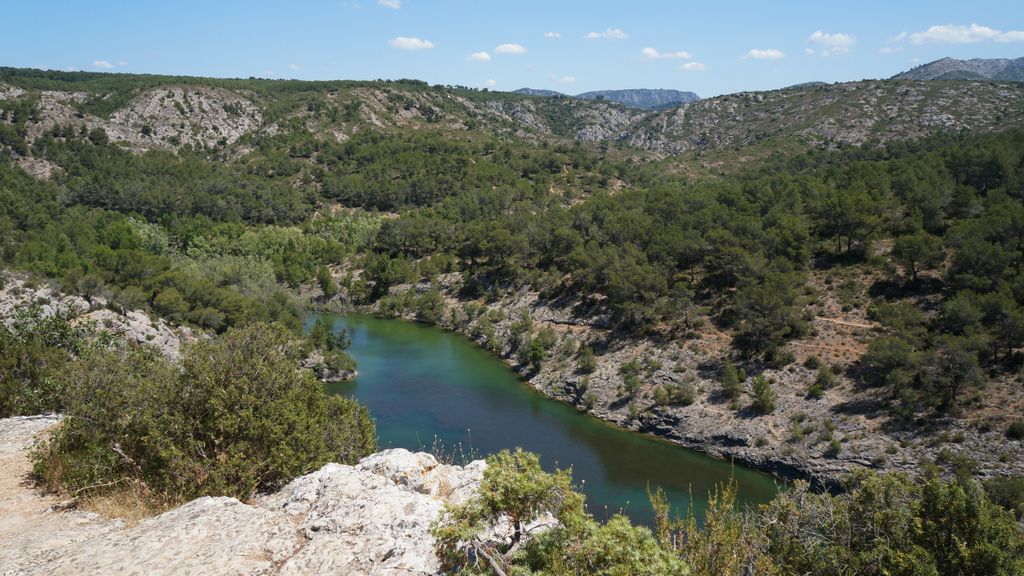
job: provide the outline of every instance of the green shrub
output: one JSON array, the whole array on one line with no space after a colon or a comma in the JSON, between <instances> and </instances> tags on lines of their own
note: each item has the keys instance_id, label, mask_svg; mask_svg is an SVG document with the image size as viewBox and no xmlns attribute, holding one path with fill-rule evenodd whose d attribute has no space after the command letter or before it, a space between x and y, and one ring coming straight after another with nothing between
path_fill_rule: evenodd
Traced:
<instances>
[{"instance_id":1,"label":"green shrub","mask_svg":"<svg viewBox=\"0 0 1024 576\"><path fill-rule=\"evenodd\" d=\"M632 397L636 395L639 391L641 386L640 373L640 368L638 360L634 359L619 366L619 373L623 378L623 384L624 392L627 396Z\"/></svg>"},{"instance_id":2,"label":"green shrub","mask_svg":"<svg viewBox=\"0 0 1024 576\"><path fill-rule=\"evenodd\" d=\"M34 307L20 310L9 328L0 323L0 417L60 411L64 404L63 384L58 375L67 372L67 365L86 345L85 338L89 331L84 324L73 325L71 321L77 314L73 311L60 311L50 316L44 316L40 308Z\"/></svg>"},{"instance_id":3,"label":"green shrub","mask_svg":"<svg viewBox=\"0 0 1024 576\"><path fill-rule=\"evenodd\" d=\"M538 456L518 450L514 452L503 451L490 457L477 495L461 505L449 506L432 530L437 542L438 554L446 570L459 573L527 574L532 573L594 574L651 576L688 573L686 565L675 553L660 544L648 528L632 525L626 517L617 515L604 524L599 524L586 511L583 497L574 489L570 470L558 470L553 474L542 471ZM545 512L551 512L559 522L546 531L528 532L524 525ZM513 530L509 543L492 535L494 526L508 520Z\"/></svg>"},{"instance_id":4,"label":"green shrub","mask_svg":"<svg viewBox=\"0 0 1024 576\"><path fill-rule=\"evenodd\" d=\"M977 574L1012 576L1024 571L1024 537L1012 516L988 499L976 482L944 481L940 479L913 480L901 474L879 474L872 472L854 476L842 495L814 494L803 481L782 493L760 511L756 522L766 553L783 574L932 575L947 576Z\"/></svg>"},{"instance_id":5,"label":"green shrub","mask_svg":"<svg viewBox=\"0 0 1024 576\"><path fill-rule=\"evenodd\" d=\"M735 366L730 360L726 360L722 368L720 376L720 381L724 394L734 402L738 401L742 395L743 391L743 379L740 378Z\"/></svg>"},{"instance_id":6,"label":"green shrub","mask_svg":"<svg viewBox=\"0 0 1024 576\"><path fill-rule=\"evenodd\" d=\"M831 458L836 458L841 453L842 449L842 445L840 441L836 438L832 438L829 443L829 445L825 452L825 455Z\"/></svg>"},{"instance_id":7,"label":"green shrub","mask_svg":"<svg viewBox=\"0 0 1024 576\"><path fill-rule=\"evenodd\" d=\"M821 399L824 395L824 389L819 383L815 382L816 383L812 383L807 392L807 398L814 399Z\"/></svg>"},{"instance_id":8,"label":"green shrub","mask_svg":"<svg viewBox=\"0 0 1024 576\"><path fill-rule=\"evenodd\" d=\"M795 355L790 351L776 348L770 350L766 359L773 368L777 369L781 369L791 364L795 361Z\"/></svg>"},{"instance_id":9,"label":"green shrub","mask_svg":"<svg viewBox=\"0 0 1024 576\"><path fill-rule=\"evenodd\" d=\"M596 370L597 364L596 357L593 350L590 346L582 346L577 355L577 361L578 371L583 374L591 374Z\"/></svg>"},{"instance_id":10,"label":"green shrub","mask_svg":"<svg viewBox=\"0 0 1024 576\"><path fill-rule=\"evenodd\" d=\"M1006 476L993 478L985 481L984 486L987 493L993 502L1014 513L1018 520L1024 519L1024 476Z\"/></svg>"},{"instance_id":11,"label":"green shrub","mask_svg":"<svg viewBox=\"0 0 1024 576\"><path fill-rule=\"evenodd\" d=\"M817 373L815 383L823 389L828 389L834 386L837 381L837 376L832 370L825 367L820 367Z\"/></svg>"},{"instance_id":12,"label":"green shrub","mask_svg":"<svg viewBox=\"0 0 1024 576\"><path fill-rule=\"evenodd\" d=\"M436 325L441 319L445 309L445 305L442 297L437 290L431 290L416 298L414 303L416 319L427 324Z\"/></svg>"},{"instance_id":13,"label":"green shrub","mask_svg":"<svg viewBox=\"0 0 1024 576\"><path fill-rule=\"evenodd\" d=\"M815 380L809 388L807 396L814 399L819 399L824 396L824 391L834 386L837 381L837 376L832 370L824 366L819 366Z\"/></svg>"},{"instance_id":14,"label":"green shrub","mask_svg":"<svg viewBox=\"0 0 1024 576\"><path fill-rule=\"evenodd\" d=\"M664 406L665 405L675 404L687 406L693 403L696 399L697 391L695 386L689 382L685 382L678 384L672 384L654 387L653 398L656 404Z\"/></svg>"},{"instance_id":15,"label":"green shrub","mask_svg":"<svg viewBox=\"0 0 1024 576\"><path fill-rule=\"evenodd\" d=\"M671 399L673 403L684 405L690 405L696 400L697 390L693 383L689 382L683 382L671 388L672 395Z\"/></svg>"},{"instance_id":16,"label":"green shrub","mask_svg":"<svg viewBox=\"0 0 1024 576\"><path fill-rule=\"evenodd\" d=\"M1024 420L1020 420L1011 424L1007 429L1006 436L1011 439L1018 440L1024 440Z\"/></svg>"},{"instance_id":17,"label":"green shrub","mask_svg":"<svg viewBox=\"0 0 1024 576\"><path fill-rule=\"evenodd\" d=\"M554 331L550 326L545 326L538 331L536 337L537 342L545 351L549 351L554 347L557 342L557 336Z\"/></svg>"},{"instance_id":18,"label":"green shrub","mask_svg":"<svg viewBox=\"0 0 1024 576\"><path fill-rule=\"evenodd\" d=\"M530 366L532 370L539 371L547 355L543 340L539 337L531 337L524 341L526 343L518 347L518 359L521 364Z\"/></svg>"},{"instance_id":19,"label":"green shrub","mask_svg":"<svg viewBox=\"0 0 1024 576\"><path fill-rule=\"evenodd\" d=\"M652 392L652 397L656 405L660 406L664 406L669 404L669 394L667 389L663 386L656 386Z\"/></svg>"},{"instance_id":20,"label":"green shrub","mask_svg":"<svg viewBox=\"0 0 1024 576\"><path fill-rule=\"evenodd\" d=\"M762 375L758 375L753 379L751 390L754 399L751 406L754 410L763 414L767 414L774 411L776 407L777 395L770 381Z\"/></svg>"},{"instance_id":21,"label":"green shrub","mask_svg":"<svg viewBox=\"0 0 1024 576\"><path fill-rule=\"evenodd\" d=\"M217 339L196 344L186 352L180 368L147 347L132 346L91 352L71 363L63 385L66 392L65 421L48 443L35 454L35 471L51 488L87 492L92 487L141 482L149 492L174 502L201 495L225 495L247 498L260 491L273 489L330 461L352 463L376 448L374 424L366 409L353 400L327 395L320 383L307 371L296 370L304 344L276 325L257 324L230 330Z\"/></svg>"}]
</instances>

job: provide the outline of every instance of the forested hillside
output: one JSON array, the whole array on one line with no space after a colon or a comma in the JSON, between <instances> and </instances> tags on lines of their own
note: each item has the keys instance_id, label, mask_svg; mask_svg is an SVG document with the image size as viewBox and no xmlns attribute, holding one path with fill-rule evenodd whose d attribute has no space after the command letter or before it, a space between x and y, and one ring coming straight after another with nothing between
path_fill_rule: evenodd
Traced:
<instances>
[{"instance_id":1,"label":"forested hillside","mask_svg":"<svg viewBox=\"0 0 1024 576\"><path fill-rule=\"evenodd\" d=\"M988 476L1022 473L1020 364L1024 333L1024 131L1024 86L989 82L864 82L722 96L663 111L643 112L603 101L553 99L405 82L310 82L117 75L1 69L0 79L0 238L5 266L39 275L85 297L100 295L125 308L145 307L169 319L218 333L254 321L278 321L298 330L302 306L364 306L461 330L510 360L547 393L626 426L674 437L695 410L712 410L717 426L727 426L720 449L742 448L749 462L805 475L836 461L835 475L862 466L910 468L921 457L967 466L928 438L964 434L977 470ZM840 431L810 429L806 420L841 415ZM644 365L638 355L651 347L659 351ZM528 317L541 309L554 310L552 318Z\"/></svg>"}]
</instances>

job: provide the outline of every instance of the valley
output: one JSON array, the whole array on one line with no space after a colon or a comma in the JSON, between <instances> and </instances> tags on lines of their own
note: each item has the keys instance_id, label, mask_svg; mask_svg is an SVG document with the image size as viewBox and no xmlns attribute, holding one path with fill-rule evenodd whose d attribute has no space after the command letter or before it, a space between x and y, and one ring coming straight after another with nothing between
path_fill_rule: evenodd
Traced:
<instances>
[{"instance_id":1,"label":"valley","mask_svg":"<svg viewBox=\"0 0 1024 576\"><path fill-rule=\"evenodd\" d=\"M356 535L363 525L340 525L337 510L361 504L334 500L311 513L339 484L377 486L384 515L398 499L429 508L413 527L423 574L473 558L507 568L548 540L522 532L524 523L550 519L561 550L587 550L613 534L640 542L668 573L703 556L679 543L727 537L749 565L814 566L812 559L786 557L773 543L820 549L798 526L837 531L822 510L861 514L859 498L894 497L907 525L927 526L971 498L974 522L991 528L1011 564L1024 502L1024 232L1024 85L1008 77L948 74L954 63L939 61L891 80L801 84L785 89L653 102L687 93L597 92L576 97L429 84L418 80L304 81L0 69L0 418L19 437L7 456L37 482L85 508L113 500L153 516L136 532L110 532L119 555L125 538L162 538L148 529L205 521L197 506L209 504L294 525L255 553L265 574L326 561L302 551ZM435 451L435 456L389 453L474 486L453 500L443 482L410 496L407 475L367 468L391 447ZM402 565L400 528L379 517L388 536L346 566ZM504 509L509 479L544 488L528 512ZM22 454L43 425L17 416L64 414L44 451ZM103 559L71 554L92 571Z\"/></svg>"}]
</instances>

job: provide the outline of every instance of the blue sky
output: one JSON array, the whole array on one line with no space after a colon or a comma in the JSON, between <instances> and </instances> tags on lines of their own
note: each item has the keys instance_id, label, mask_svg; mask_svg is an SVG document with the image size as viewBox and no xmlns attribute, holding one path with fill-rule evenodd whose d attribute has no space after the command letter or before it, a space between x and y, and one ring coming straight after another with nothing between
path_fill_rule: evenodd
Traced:
<instances>
[{"instance_id":1,"label":"blue sky","mask_svg":"<svg viewBox=\"0 0 1024 576\"><path fill-rule=\"evenodd\" d=\"M642 87L693 90L703 97L745 90L773 89L807 81L839 81L886 77L907 68L945 56L961 58L1024 57L1024 6L1012 0L810 2L616 1L322 0L279 2L252 0L104 1L0 0L5 25L0 40L0 66L231 77L330 79L419 78L428 82L510 90L525 86L577 93L589 90Z\"/></svg>"}]
</instances>

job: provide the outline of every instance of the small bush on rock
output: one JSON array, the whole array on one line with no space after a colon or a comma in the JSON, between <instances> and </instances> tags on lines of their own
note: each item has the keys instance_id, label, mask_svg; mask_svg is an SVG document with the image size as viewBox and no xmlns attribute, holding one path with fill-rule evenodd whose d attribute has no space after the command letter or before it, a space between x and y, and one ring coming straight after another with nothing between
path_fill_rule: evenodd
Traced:
<instances>
[{"instance_id":1,"label":"small bush on rock","mask_svg":"<svg viewBox=\"0 0 1024 576\"><path fill-rule=\"evenodd\" d=\"M580 373L587 374L593 373L597 367L597 361L592 347L588 346L582 346L577 354L578 370Z\"/></svg>"},{"instance_id":2,"label":"small bush on rock","mask_svg":"<svg viewBox=\"0 0 1024 576\"><path fill-rule=\"evenodd\" d=\"M777 394L773 388L771 382L762 375L757 375L752 382L752 394L754 398L752 405L754 410L763 414L767 414L772 412L776 409Z\"/></svg>"}]
</instances>

